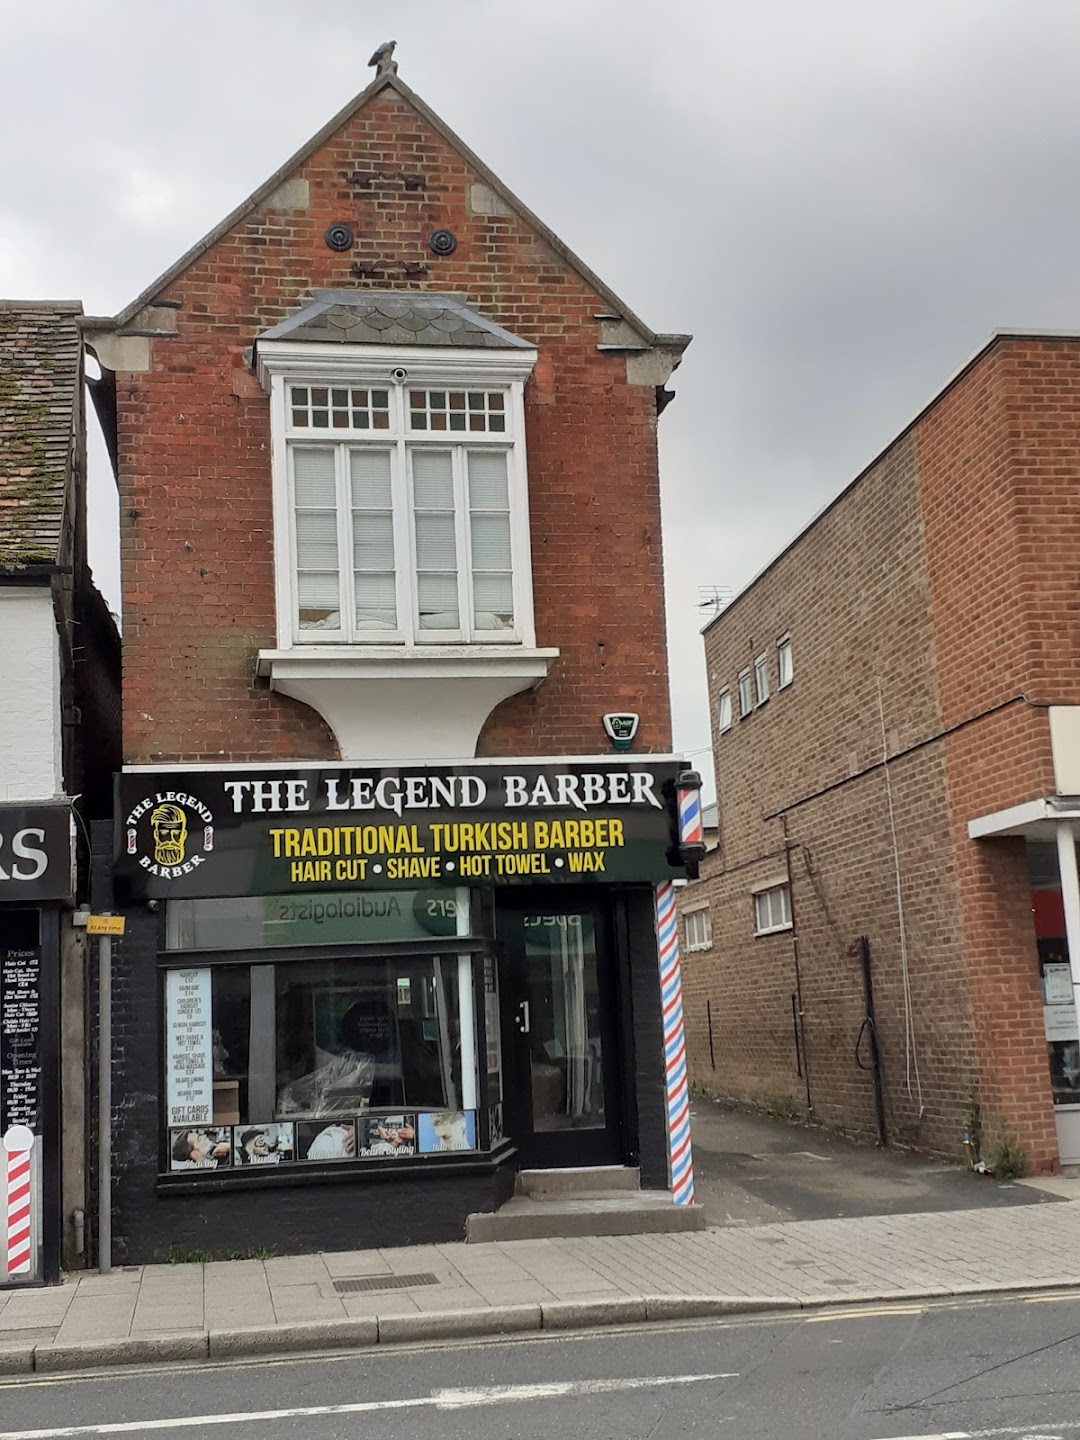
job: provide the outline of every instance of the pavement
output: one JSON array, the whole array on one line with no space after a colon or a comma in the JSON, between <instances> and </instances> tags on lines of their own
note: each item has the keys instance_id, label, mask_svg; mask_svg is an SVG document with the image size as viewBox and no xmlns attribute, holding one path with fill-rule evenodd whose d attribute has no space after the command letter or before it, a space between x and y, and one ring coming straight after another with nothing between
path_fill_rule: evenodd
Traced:
<instances>
[{"instance_id":1,"label":"pavement","mask_svg":"<svg viewBox=\"0 0 1080 1440\"><path fill-rule=\"evenodd\" d=\"M781 1207L725 1180L727 1200L744 1212L696 1233L441 1244L249 1260L126 1267L106 1276L84 1271L49 1289L0 1290L0 1374L69 1371L103 1366L337 1350L416 1341L534 1333L760 1311L790 1311L822 1306L1080 1287L1080 1179L1061 1178L1008 1185L900 1157L875 1157L887 1167L862 1197L863 1210L886 1204L888 1212L754 1222L752 1204ZM775 1141L776 1184L785 1192L787 1209L819 1211L827 1194L833 1207L857 1208L866 1151L845 1167L825 1158L799 1164L781 1157L804 1151L822 1155L831 1143L816 1133L732 1115L726 1134ZM720 1203L708 1177L725 1117L698 1109L698 1154L707 1214ZM971 1197L966 1208L921 1210L926 1187L944 1187L950 1197Z\"/></svg>"}]
</instances>

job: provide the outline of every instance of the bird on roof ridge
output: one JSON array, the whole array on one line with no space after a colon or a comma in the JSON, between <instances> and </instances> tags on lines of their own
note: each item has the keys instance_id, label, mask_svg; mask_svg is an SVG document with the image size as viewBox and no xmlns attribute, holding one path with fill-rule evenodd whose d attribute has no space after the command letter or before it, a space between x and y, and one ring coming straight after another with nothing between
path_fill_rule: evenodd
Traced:
<instances>
[{"instance_id":1,"label":"bird on roof ridge","mask_svg":"<svg viewBox=\"0 0 1080 1440\"><path fill-rule=\"evenodd\" d=\"M369 67L376 67L378 76L388 73L396 74L398 70L398 65L393 59L393 52L397 43L395 39L383 43L376 49L368 63Z\"/></svg>"}]
</instances>

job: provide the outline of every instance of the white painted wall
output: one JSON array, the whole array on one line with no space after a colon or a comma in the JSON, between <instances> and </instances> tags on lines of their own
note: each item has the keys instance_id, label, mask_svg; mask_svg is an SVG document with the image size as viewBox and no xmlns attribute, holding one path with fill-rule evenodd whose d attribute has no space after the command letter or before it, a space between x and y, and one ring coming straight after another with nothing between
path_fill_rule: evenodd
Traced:
<instances>
[{"instance_id":1,"label":"white painted wall","mask_svg":"<svg viewBox=\"0 0 1080 1440\"><path fill-rule=\"evenodd\" d=\"M50 589L47 585L39 587L0 587L0 803L50 798L63 792L61 737L60 657Z\"/></svg>"},{"instance_id":2,"label":"white painted wall","mask_svg":"<svg viewBox=\"0 0 1080 1440\"><path fill-rule=\"evenodd\" d=\"M1057 794L1080 796L1080 706L1050 706L1049 719Z\"/></svg>"}]
</instances>

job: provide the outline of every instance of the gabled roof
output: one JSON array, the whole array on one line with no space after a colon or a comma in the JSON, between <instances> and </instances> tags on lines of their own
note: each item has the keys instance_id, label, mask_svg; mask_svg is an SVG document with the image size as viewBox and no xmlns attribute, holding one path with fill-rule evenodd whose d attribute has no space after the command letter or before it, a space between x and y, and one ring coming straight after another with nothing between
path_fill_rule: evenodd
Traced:
<instances>
[{"instance_id":1,"label":"gabled roof","mask_svg":"<svg viewBox=\"0 0 1080 1440\"><path fill-rule=\"evenodd\" d=\"M439 135L451 145L488 185L527 224L601 297L614 318L621 318L640 334L645 344L680 350L689 343L689 335L658 334L645 325L591 269L584 264L531 210L527 208L462 140L393 72L382 73L221 222L114 317L87 317L85 328L120 329L128 324L184 271L258 207L269 196L372 99L386 88L394 91L411 104Z\"/></svg>"},{"instance_id":2,"label":"gabled roof","mask_svg":"<svg viewBox=\"0 0 1080 1440\"><path fill-rule=\"evenodd\" d=\"M471 347L475 348L530 349L536 348L465 305L463 296L431 292L317 291L312 300L286 320L259 335L258 341L277 340L329 343Z\"/></svg>"},{"instance_id":3,"label":"gabled roof","mask_svg":"<svg viewBox=\"0 0 1080 1440\"><path fill-rule=\"evenodd\" d=\"M78 318L83 311L80 302L0 301L0 572L16 572L32 566L55 564L61 559L65 507L77 409L80 402L81 346Z\"/></svg>"}]
</instances>

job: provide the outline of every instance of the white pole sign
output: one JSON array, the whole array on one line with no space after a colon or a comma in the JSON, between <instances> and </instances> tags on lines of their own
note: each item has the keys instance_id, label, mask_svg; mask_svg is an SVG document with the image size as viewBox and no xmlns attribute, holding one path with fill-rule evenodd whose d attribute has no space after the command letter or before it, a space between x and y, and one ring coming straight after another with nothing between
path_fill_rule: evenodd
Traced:
<instances>
[{"instance_id":1,"label":"white pole sign","mask_svg":"<svg viewBox=\"0 0 1080 1440\"><path fill-rule=\"evenodd\" d=\"M213 1099L213 1062L211 973L209 969L171 970L167 973L166 992L167 1059L167 1110L169 1127L212 1123Z\"/></svg>"}]
</instances>

